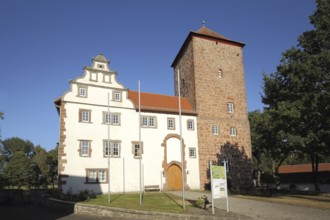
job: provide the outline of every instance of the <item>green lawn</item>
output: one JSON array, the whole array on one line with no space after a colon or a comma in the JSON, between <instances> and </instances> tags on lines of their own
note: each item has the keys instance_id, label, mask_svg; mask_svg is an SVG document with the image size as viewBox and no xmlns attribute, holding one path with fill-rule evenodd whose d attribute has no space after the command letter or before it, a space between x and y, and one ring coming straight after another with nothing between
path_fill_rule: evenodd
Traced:
<instances>
[{"instance_id":1,"label":"green lawn","mask_svg":"<svg viewBox=\"0 0 330 220\"><path fill-rule=\"evenodd\" d=\"M153 192L143 193L142 202L142 206L140 206L140 197L139 193L114 194L110 194L111 201L109 206L108 201L108 195L98 195L95 199L91 199L82 203L88 204L106 206L122 208L141 210L155 211L177 213L183 213L184 211L182 207L182 198L177 196L159 192L151 193ZM192 208L192 204L187 201L185 203L186 209Z\"/></svg>"}]
</instances>

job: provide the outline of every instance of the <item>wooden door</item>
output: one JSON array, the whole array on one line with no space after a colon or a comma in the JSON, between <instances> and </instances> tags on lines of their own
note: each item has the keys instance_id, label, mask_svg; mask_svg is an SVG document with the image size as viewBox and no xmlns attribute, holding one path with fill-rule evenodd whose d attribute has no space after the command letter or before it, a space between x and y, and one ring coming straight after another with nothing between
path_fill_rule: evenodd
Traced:
<instances>
[{"instance_id":1,"label":"wooden door","mask_svg":"<svg viewBox=\"0 0 330 220\"><path fill-rule=\"evenodd\" d=\"M167 189L171 191L171 190L174 191L182 190L182 186L181 169L178 165L173 164L168 168L167 175Z\"/></svg>"}]
</instances>

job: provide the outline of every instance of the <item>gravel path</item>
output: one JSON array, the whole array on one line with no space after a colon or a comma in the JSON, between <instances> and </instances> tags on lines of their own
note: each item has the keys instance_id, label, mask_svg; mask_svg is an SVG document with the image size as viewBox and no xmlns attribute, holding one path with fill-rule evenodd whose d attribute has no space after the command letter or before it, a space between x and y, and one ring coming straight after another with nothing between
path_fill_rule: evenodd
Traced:
<instances>
[{"instance_id":1,"label":"gravel path","mask_svg":"<svg viewBox=\"0 0 330 220\"><path fill-rule=\"evenodd\" d=\"M330 209L320 209L280 204L258 201L251 200L231 197L229 197L229 211L236 213L240 215L251 217L253 219L281 220L320 220L330 220ZM204 192L199 192L185 191L185 198L194 200L199 197L206 195L211 202L211 197L210 193ZM215 199L215 207L217 208L226 210L226 199ZM180 196L182 195L181 191L171 192L172 193Z\"/></svg>"}]
</instances>

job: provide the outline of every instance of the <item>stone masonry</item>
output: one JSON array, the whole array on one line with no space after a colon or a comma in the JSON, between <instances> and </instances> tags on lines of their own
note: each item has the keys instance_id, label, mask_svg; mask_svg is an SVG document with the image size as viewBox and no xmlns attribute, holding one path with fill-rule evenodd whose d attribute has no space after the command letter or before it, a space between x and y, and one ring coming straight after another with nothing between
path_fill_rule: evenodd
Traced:
<instances>
[{"instance_id":1,"label":"stone masonry","mask_svg":"<svg viewBox=\"0 0 330 220\"><path fill-rule=\"evenodd\" d=\"M251 184L251 175L252 171L251 160L251 143L246 98L243 57L242 50L244 44L230 40L216 33L203 26L199 31L190 33L184 43L173 63L175 82L175 94L178 95L177 88L177 73L180 71L181 96L188 98L193 107L198 112L197 125L199 150L201 187L204 189L209 182L209 160L218 163L225 158L229 160L230 169L229 176L229 183L232 187L237 188ZM212 128L213 124L219 126L219 135L212 134ZM227 105L228 102L233 103L234 109L232 113L228 112ZM236 128L236 135L230 135L230 128Z\"/></svg>"}]
</instances>

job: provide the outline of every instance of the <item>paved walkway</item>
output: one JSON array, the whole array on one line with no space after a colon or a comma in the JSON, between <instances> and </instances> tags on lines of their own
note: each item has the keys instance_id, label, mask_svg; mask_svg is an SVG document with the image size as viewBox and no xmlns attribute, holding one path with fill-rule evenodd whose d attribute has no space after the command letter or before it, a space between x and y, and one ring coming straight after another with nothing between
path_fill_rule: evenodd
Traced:
<instances>
[{"instance_id":1,"label":"paved walkway","mask_svg":"<svg viewBox=\"0 0 330 220\"><path fill-rule=\"evenodd\" d=\"M229 211L245 216L251 217L253 219L279 220L316 220L326 220L330 219L330 209L325 210L323 209L309 208L297 206L288 205L272 203L251 200L231 197L229 197ZM210 193L204 192L200 192L186 191L185 194L186 199L192 199L194 200L204 195L208 197L209 201L211 201L211 197ZM215 207L217 208L226 210L226 199L215 199ZM172 193L180 196L182 195L181 191L171 192Z\"/></svg>"}]
</instances>

